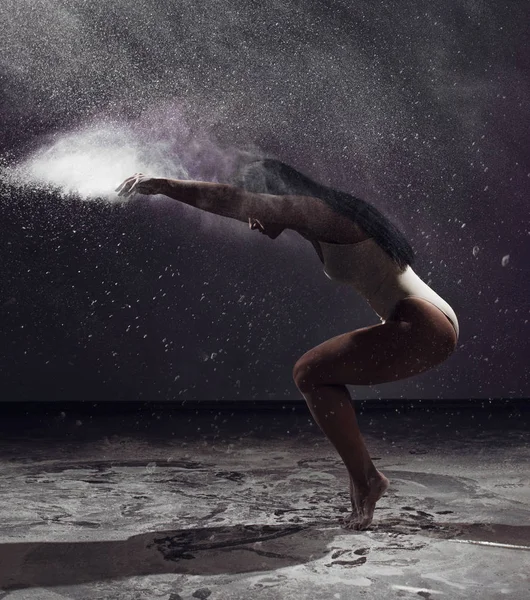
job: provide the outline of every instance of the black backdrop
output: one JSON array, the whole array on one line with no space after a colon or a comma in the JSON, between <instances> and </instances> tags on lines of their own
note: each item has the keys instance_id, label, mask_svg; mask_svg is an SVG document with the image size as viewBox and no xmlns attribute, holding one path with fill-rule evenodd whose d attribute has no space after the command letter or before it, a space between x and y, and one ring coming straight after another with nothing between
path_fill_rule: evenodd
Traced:
<instances>
[{"instance_id":1,"label":"black backdrop","mask_svg":"<svg viewBox=\"0 0 530 600\"><path fill-rule=\"evenodd\" d=\"M167 148L171 164L181 166L193 140L198 140L187 172L213 178L211 162L242 149L277 156L321 180L370 199L405 231L418 254L417 272L454 306L462 325L459 349L446 364L417 378L374 388L356 388L355 397L474 398L529 396L528 197L530 175L525 106L529 104L527 3L424 2L254 2L31 2L8 0L2 3L0 33L0 146L8 164L59 142L65 133L97 122L142 123L144 140L159 140L168 133L167 115L172 115L174 137L185 129L187 140ZM4 182L0 200L2 265L0 297L1 383L2 400L281 399L299 398L290 375L297 356L326 338L379 320L353 293L326 280L314 251L292 233L273 242L248 231L243 224L203 216L174 202L152 199L117 204L113 199L86 200Z\"/></svg>"}]
</instances>

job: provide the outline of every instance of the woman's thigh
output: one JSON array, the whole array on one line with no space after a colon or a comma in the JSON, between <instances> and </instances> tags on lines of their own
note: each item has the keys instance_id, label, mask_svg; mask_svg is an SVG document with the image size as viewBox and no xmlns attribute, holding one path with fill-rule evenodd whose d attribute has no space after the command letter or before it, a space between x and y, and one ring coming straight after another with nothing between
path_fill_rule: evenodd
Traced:
<instances>
[{"instance_id":1,"label":"woman's thigh","mask_svg":"<svg viewBox=\"0 0 530 600\"><path fill-rule=\"evenodd\" d=\"M297 362L293 371L294 379L301 390L317 385L330 384L371 385L386 383L414 376L438 365L447 359L455 349L457 339L454 329L447 317L436 306L420 298L410 297L399 302L390 318L385 323L360 329L340 335L328 340L306 352Z\"/></svg>"}]
</instances>

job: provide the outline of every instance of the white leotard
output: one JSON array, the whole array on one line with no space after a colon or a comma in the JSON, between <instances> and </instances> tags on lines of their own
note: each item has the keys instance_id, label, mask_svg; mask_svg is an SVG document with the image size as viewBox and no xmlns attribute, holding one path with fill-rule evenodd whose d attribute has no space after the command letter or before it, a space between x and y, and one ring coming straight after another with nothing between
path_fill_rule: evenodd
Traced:
<instances>
[{"instance_id":1,"label":"white leotard","mask_svg":"<svg viewBox=\"0 0 530 600\"><path fill-rule=\"evenodd\" d=\"M373 237L353 244L339 244L319 241L324 259L324 271L328 278L354 287L357 292L364 297L383 322L388 319L397 303L404 298L412 296L423 298L437 307L446 315L453 325L458 338L459 332L459 325L457 317L451 306L431 288L408 266L403 271L379 245Z\"/></svg>"}]
</instances>

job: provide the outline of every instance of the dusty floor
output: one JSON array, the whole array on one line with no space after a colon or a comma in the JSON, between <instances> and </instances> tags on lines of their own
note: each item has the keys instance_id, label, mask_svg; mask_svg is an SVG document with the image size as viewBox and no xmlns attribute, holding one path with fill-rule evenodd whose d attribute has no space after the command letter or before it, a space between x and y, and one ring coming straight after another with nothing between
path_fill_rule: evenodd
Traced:
<instances>
[{"instance_id":1,"label":"dusty floor","mask_svg":"<svg viewBox=\"0 0 530 600\"><path fill-rule=\"evenodd\" d=\"M417 411L410 415L361 414L360 423L377 466L392 482L388 493L377 505L373 527L364 533L342 530L337 519L347 513L349 505L346 471L331 446L305 413L183 413L106 417L54 415L48 418L8 418L2 420L0 522L0 599L167 600L202 598L236 600L446 598L527 600L530 596L530 436L527 411L519 414L424 413Z\"/></svg>"}]
</instances>

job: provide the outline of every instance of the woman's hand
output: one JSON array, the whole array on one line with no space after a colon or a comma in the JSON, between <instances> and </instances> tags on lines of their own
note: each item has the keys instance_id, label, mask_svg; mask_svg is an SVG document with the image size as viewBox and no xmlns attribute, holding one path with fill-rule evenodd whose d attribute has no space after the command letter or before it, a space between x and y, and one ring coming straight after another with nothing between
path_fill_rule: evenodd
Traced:
<instances>
[{"instance_id":1,"label":"woman's hand","mask_svg":"<svg viewBox=\"0 0 530 600\"><path fill-rule=\"evenodd\" d=\"M264 229L265 229L261 222L257 219L249 217L248 222L249 220L249 228L252 230L257 229L262 233L264 233Z\"/></svg>"},{"instance_id":2,"label":"woman's hand","mask_svg":"<svg viewBox=\"0 0 530 600\"><path fill-rule=\"evenodd\" d=\"M285 227L281 225L273 224L263 224L259 219L249 217L248 221L249 223L249 229L253 230L257 229L258 230L272 239L276 238L284 231Z\"/></svg>"},{"instance_id":3,"label":"woman's hand","mask_svg":"<svg viewBox=\"0 0 530 600\"><path fill-rule=\"evenodd\" d=\"M161 178L155 178L144 175L140 173L136 173L136 174L128 178L116 188L115 192L118 192L118 196L128 197L134 194L140 194L149 195L162 193L162 184L164 180Z\"/></svg>"}]
</instances>

